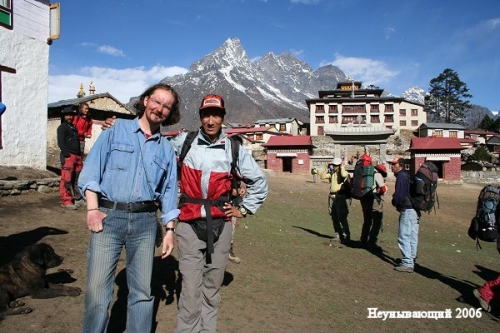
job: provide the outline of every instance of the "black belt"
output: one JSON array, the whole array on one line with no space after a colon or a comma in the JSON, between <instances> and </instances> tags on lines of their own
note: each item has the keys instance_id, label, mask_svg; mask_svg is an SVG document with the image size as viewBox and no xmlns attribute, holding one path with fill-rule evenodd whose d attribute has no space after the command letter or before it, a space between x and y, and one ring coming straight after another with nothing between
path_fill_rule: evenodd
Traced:
<instances>
[{"instance_id":1,"label":"black belt","mask_svg":"<svg viewBox=\"0 0 500 333\"><path fill-rule=\"evenodd\" d=\"M134 213L145 212L155 212L159 207L152 201L133 202L125 203L116 202L103 199L99 199L99 206L105 208L130 212Z\"/></svg>"},{"instance_id":2,"label":"black belt","mask_svg":"<svg viewBox=\"0 0 500 333\"><path fill-rule=\"evenodd\" d=\"M230 201L230 197L220 197L217 199L209 199L191 198L184 194L181 194L179 201L179 208L183 206L185 202L186 203L190 203L203 205L206 213L207 227L207 253L210 254L214 253L213 235L212 216L210 207L213 206L219 207L220 210L224 211L224 204ZM211 258L207 257L207 263L211 263Z\"/></svg>"}]
</instances>

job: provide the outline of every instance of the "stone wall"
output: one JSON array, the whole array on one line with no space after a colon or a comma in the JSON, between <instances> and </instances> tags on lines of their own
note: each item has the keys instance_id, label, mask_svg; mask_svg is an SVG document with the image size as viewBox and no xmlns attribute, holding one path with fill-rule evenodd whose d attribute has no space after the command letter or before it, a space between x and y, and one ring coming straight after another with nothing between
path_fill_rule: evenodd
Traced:
<instances>
[{"instance_id":1,"label":"stone wall","mask_svg":"<svg viewBox=\"0 0 500 333\"><path fill-rule=\"evenodd\" d=\"M0 180L0 197L12 195L16 195L36 193L41 193L54 192L59 190L59 186L60 178L56 178L37 179L23 180L15 180L11 181L7 180Z\"/></svg>"}]
</instances>

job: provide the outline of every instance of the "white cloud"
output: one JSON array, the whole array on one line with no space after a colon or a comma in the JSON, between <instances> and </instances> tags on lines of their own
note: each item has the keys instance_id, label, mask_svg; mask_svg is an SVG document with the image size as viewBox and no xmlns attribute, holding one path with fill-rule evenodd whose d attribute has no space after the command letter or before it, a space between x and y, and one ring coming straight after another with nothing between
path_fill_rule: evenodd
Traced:
<instances>
[{"instance_id":1,"label":"white cloud","mask_svg":"<svg viewBox=\"0 0 500 333\"><path fill-rule=\"evenodd\" d=\"M364 85L368 85L372 84L377 85L388 82L397 76L400 72L389 69L386 63L382 61L365 58L346 57L336 53L335 60L331 62L322 62L320 66L324 66L330 64L338 67L347 75L357 81L362 81Z\"/></svg>"},{"instance_id":2,"label":"white cloud","mask_svg":"<svg viewBox=\"0 0 500 333\"><path fill-rule=\"evenodd\" d=\"M385 34L385 38L388 39L394 34L396 30L394 29L396 28L390 27L386 27L384 30Z\"/></svg>"},{"instance_id":3,"label":"white cloud","mask_svg":"<svg viewBox=\"0 0 500 333\"><path fill-rule=\"evenodd\" d=\"M112 46L107 45L103 45L99 47L98 48L98 52L114 56L120 57L124 57L125 55L123 51Z\"/></svg>"},{"instance_id":4,"label":"white cloud","mask_svg":"<svg viewBox=\"0 0 500 333\"><path fill-rule=\"evenodd\" d=\"M88 94L88 86L92 80L96 89L95 93L101 93L108 92L123 103L127 103L131 97L138 96L149 86L158 82L166 77L188 73L187 69L180 67L166 67L159 65L149 68L141 67L120 69L97 67L85 67L80 69L77 74L68 74L49 76L49 102L54 102L67 99L75 98L80 86L83 82L85 93Z\"/></svg>"}]
</instances>

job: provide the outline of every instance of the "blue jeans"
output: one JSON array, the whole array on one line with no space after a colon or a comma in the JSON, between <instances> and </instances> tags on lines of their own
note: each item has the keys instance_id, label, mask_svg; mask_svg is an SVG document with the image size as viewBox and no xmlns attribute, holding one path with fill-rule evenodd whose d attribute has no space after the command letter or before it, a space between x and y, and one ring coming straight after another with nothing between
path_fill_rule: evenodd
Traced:
<instances>
[{"instance_id":1,"label":"blue jeans","mask_svg":"<svg viewBox=\"0 0 500 333\"><path fill-rule=\"evenodd\" d=\"M400 212L399 222L398 243L400 249L402 254L402 265L414 268L414 261L417 255L418 240L419 226L419 214L413 209L407 209Z\"/></svg>"},{"instance_id":2,"label":"blue jeans","mask_svg":"<svg viewBox=\"0 0 500 333\"><path fill-rule=\"evenodd\" d=\"M92 233L87 255L87 288L85 294L85 308L83 322L83 333L105 332L109 321L108 310L112 300L115 275L117 264L124 245L126 250L126 269L127 285L129 290L127 312L127 332L150 332L152 327L154 298L151 294L151 282L157 226L156 212L135 213L101 208L107 215L103 221L103 231L98 233Z\"/></svg>"}]
</instances>

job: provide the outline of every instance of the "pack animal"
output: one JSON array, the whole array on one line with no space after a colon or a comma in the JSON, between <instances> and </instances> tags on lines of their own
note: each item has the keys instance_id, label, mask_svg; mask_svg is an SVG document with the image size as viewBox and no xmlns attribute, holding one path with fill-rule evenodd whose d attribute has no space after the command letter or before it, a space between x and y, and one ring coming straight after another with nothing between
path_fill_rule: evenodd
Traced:
<instances>
[{"instance_id":1,"label":"pack animal","mask_svg":"<svg viewBox=\"0 0 500 333\"><path fill-rule=\"evenodd\" d=\"M57 255L52 247L45 243L40 243L30 246L18 254L14 260L0 268L0 316L22 314L26 314L33 311L30 307L25 306L24 302L15 299L30 295L34 298L42 299L66 296L78 296L82 292L80 288L54 284L50 283L46 280L46 270L61 265L63 261L63 257Z\"/></svg>"}]
</instances>

